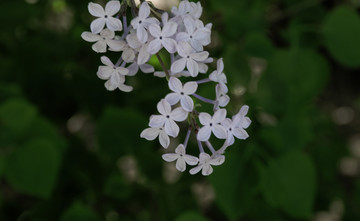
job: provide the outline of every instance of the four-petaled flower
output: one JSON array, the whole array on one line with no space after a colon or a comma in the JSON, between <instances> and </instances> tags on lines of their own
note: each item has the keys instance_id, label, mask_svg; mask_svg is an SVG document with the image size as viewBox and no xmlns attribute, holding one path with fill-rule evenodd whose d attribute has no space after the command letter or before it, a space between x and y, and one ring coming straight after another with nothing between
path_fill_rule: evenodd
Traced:
<instances>
[{"instance_id":1,"label":"four-petaled flower","mask_svg":"<svg viewBox=\"0 0 360 221\"><path fill-rule=\"evenodd\" d=\"M199 71L199 66L197 62L201 62L205 61L208 57L209 53L205 51L201 52L194 52L194 49L188 43L184 42L180 42L177 46L177 51L181 58L175 61L171 66L171 71L174 73L178 73L184 70L185 68L186 67L192 77L196 77L198 75Z\"/></svg>"},{"instance_id":2,"label":"four-petaled flower","mask_svg":"<svg viewBox=\"0 0 360 221\"><path fill-rule=\"evenodd\" d=\"M102 55L101 60L101 62L106 66L99 66L98 70L97 75L100 79L107 80L104 86L108 89L106 90L112 91L118 88L123 91L126 92L130 92L133 88L130 86L124 84L125 80L125 75L129 74L128 73L128 69L122 67L118 67L114 65L108 57Z\"/></svg>"},{"instance_id":3,"label":"four-petaled flower","mask_svg":"<svg viewBox=\"0 0 360 221\"><path fill-rule=\"evenodd\" d=\"M165 161L170 162L172 162L176 160L176 169L182 172L186 170L186 164L191 165L196 165L199 161L199 159L198 158L191 155L186 154L184 145L182 144L181 144L175 149L175 153L171 153L163 154L162 157Z\"/></svg>"},{"instance_id":4,"label":"four-petaled flower","mask_svg":"<svg viewBox=\"0 0 360 221\"><path fill-rule=\"evenodd\" d=\"M151 24L156 24L160 22L155 18L153 17L149 17L150 13L150 8L147 2L143 2L140 6L139 10L139 14L137 18L132 19L131 23L132 27L136 30L137 37L141 43L145 43L148 39L148 35L147 30Z\"/></svg>"},{"instance_id":5,"label":"four-petaled flower","mask_svg":"<svg viewBox=\"0 0 360 221\"><path fill-rule=\"evenodd\" d=\"M176 41L173 39L169 37L173 36L176 33L177 29L177 24L174 22L167 22L161 30L160 26L157 24L151 24L149 27L150 34L156 39L152 40L149 44L148 51L151 54L156 54L160 49L164 47L169 53L175 53L176 51Z\"/></svg>"},{"instance_id":6,"label":"four-petaled flower","mask_svg":"<svg viewBox=\"0 0 360 221\"><path fill-rule=\"evenodd\" d=\"M194 105L193 101L189 95L193 94L196 92L198 85L195 81L188 82L183 85L179 79L175 77L171 77L168 84L170 89L174 92L169 94L165 97L165 100L169 102L170 105L173 105L179 102L179 99L181 105L184 110L190 112L194 109Z\"/></svg>"},{"instance_id":7,"label":"four-petaled flower","mask_svg":"<svg viewBox=\"0 0 360 221\"><path fill-rule=\"evenodd\" d=\"M167 148L168 147L170 143L170 139L169 137L164 130L163 126L158 128L148 128L144 129L140 135L140 137L144 138L148 140L153 140L157 138L155 137L159 137L159 141L161 145L165 148Z\"/></svg>"},{"instance_id":8,"label":"four-petaled flower","mask_svg":"<svg viewBox=\"0 0 360 221\"><path fill-rule=\"evenodd\" d=\"M213 166L221 165L225 160L225 156L216 154L216 155L211 156L208 154L204 152L201 152L199 156L199 165L195 167L190 170L190 174L195 174L202 170L202 175L206 176L210 175L213 171L212 165Z\"/></svg>"},{"instance_id":9,"label":"four-petaled flower","mask_svg":"<svg viewBox=\"0 0 360 221\"><path fill-rule=\"evenodd\" d=\"M202 28L196 29L195 22L190 17L186 17L185 19L184 17L184 23L186 30L186 32L181 32L177 34L176 39L178 42L182 42L181 41L190 43L193 48L197 51L201 51L203 50L203 46L207 45L208 41L207 40L208 36L210 33L208 29L204 28Z\"/></svg>"},{"instance_id":10,"label":"four-petaled flower","mask_svg":"<svg viewBox=\"0 0 360 221\"><path fill-rule=\"evenodd\" d=\"M210 137L212 132L217 138L222 139L226 139L227 137L227 133L225 128L221 124L224 120L226 116L226 110L224 109L218 109L214 114L212 118L208 113L201 112L199 115L200 124L205 125L198 131L197 138L200 141L207 141Z\"/></svg>"},{"instance_id":11,"label":"four-petaled flower","mask_svg":"<svg viewBox=\"0 0 360 221\"><path fill-rule=\"evenodd\" d=\"M158 112L162 115L152 115L150 118L149 126L157 128L165 126L164 127L165 131L168 135L173 137L177 137L179 132L179 127L175 122L175 121L180 122L184 121L187 118L188 114L182 107L174 108L176 109L172 110L170 104L164 99L162 99L157 105Z\"/></svg>"},{"instance_id":12,"label":"four-petaled flower","mask_svg":"<svg viewBox=\"0 0 360 221\"><path fill-rule=\"evenodd\" d=\"M109 1L106 5L104 10L102 6L96 3L89 2L88 9L90 13L90 14L98 18L93 21L92 22L90 26L92 34L93 33L100 33L103 29L106 23L107 28L113 31L121 31L122 29L122 24L120 20L116 18L112 17L113 16L120 10L120 6L121 6L119 1Z\"/></svg>"},{"instance_id":13,"label":"four-petaled flower","mask_svg":"<svg viewBox=\"0 0 360 221\"><path fill-rule=\"evenodd\" d=\"M103 53L107 51L107 45L113 51L121 51L124 47L126 42L118 40L114 40L115 35L114 31L112 31L108 29L105 29L100 32L100 34L95 34L91 32L84 32L80 35L85 41L92 42L97 42L92 45L92 49L96 52L101 53Z\"/></svg>"}]
</instances>

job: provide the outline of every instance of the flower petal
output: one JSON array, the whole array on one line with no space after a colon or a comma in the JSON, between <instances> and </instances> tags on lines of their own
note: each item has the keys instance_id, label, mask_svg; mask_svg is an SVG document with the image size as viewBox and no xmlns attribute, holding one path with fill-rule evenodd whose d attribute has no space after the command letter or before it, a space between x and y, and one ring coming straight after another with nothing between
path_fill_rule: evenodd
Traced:
<instances>
[{"instance_id":1,"label":"flower petal","mask_svg":"<svg viewBox=\"0 0 360 221\"><path fill-rule=\"evenodd\" d=\"M204 61L208 58L209 54L207 51L202 51L204 52L194 53L193 53L189 56L193 59L197 61L201 61L200 62Z\"/></svg>"},{"instance_id":2,"label":"flower petal","mask_svg":"<svg viewBox=\"0 0 360 221\"><path fill-rule=\"evenodd\" d=\"M141 138L144 138L148 140L152 140L156 139L156 138L159 134L160 133L160 129L158 128L147 128L143 130L140 135Z\"/></svg>"},{"instance_id":3,"label":"flower petal","mask_svg":"<svg viewBox=\"0 0 360 221\"><path fill-rule=\"evenodd\" d=\"M134 87L123 84L119 84L118 88L122 91L125 92L130 92L134 89L132 88Z\"/></svg>"},{"instance_id":4,"label":"flower petal","mask_svg":"<svg viewBox=\"0 0 360 221\"><path fill-rule=\"evenodd\" d=\"M189 17L185 17L184 20L184 25L186 29L187 33L189 33L191 36L194 32L195 28L194 24L194 20Z\"/></svg>"},{"instance_id":5,"label":"flower petal","mask_svg":"<svg viewBox=\"0 0 360 221\"><path fill-rule=\"evenodd\" d=\"M154 67L149 64L144 64L140 65L140 68L143 73L153 73L154 71Z\"/></svg>"},{"instance_id":6,"label":"flower petal","mask_svg":"<svg viewBox=\"0 0 360 221\"><path fill-rule=\"evenodd\" d=\"M193 49L192 49L191 45L185 42L179 42L179 44L177 46L177 50L178 52L181 57L185 57L185 58L192 53Z\"/></svg>"},{"instance_id":7,"label":"flower petal","mask_svg":"<svg viewBox=\"0 0 360 221\"><path fill-rule=\"evenodd\" d=\"M227 132L225 128L224 127L224 126L216 124L217 125L213 125L212 127L212 131L217 138L222 139L226 139L227 137Z\"/></svg>"},{"instance_id":8,"label":"flower petal","mask_svg":"<svg viewBox=\"0 0 360 221\"><path fill-rule=\"evenodd\" d=\"M170 77L168 84L170 89L175 92L180 93L182 91L183 87L181 82L178 78L174 77Z\"/></svg>"},{"instance_id":9,"label":"flower petal","mask_svg":"<svg viewBox=\"0 0 360 221\"><path fill-rule=\"evenodd\" d=\"M139 13L139 17L143 19L148 17L150 14L150 8L147 2L143 2L140 6Z\"/></svg>"},{"instance_id":10,"label":"flower petal","mask_svg":"<svg viewBox=\"0 0 360 221\"><path fill-rule=\"evenodd\" d=\"M189 171L191 175L192 173L192 175L196 174L202 169L203 165L199 165L199 166L193 168Z\"/></svg>"},{"instance_id":11,"label":"flower petal","mask_svg":"<svg viewBox=\"0 0 360 221\"><path fill-rule=\"evenodd\" d=\"M92 21L90 26L91 32L97 34L95 33L100 33L103 29L105 25L105 19L103 18L98 18Z\"/></svg>"},{"instance_id":12,"label":"flower petal","mask_svg":"<svg viewBox=\"0 0 360 221\"><path fill-rule=\"evenodd\" d=\"M113 68L114 66L114 65L111 61L107 56L102 56L101 59L101 61L103 64Z\"/></svg>"},{"instance_id":13,"label":"flower petal","mask_svg":"<svg viewBox=\"0 0 360 221\"><path fill-rule=\"evenodd\" d=\"M173 120L169 119L167 120L166 120L164 128L165 128L165 130L166 134L173 137L177 137L179 133L179 127Z\"/></svg>"},{"instance_id":14,"label":"flower petal","mask_svg":"<svg viewBox=\"0 0 360 221\"><path fill-rule=\"evenodd\" d=\"M175 53L176 51L176 45L177 45L175 40L170 38L163 38L162 43L162 44L169 53Z\"/></svg>"},{"instance_id":15,"label":"flower petal","mask_svg":"<svg viewBox=\"0 0 360 221\"><path fill-rule=\"evenodd\" d=\"M219 60L218 58L217 65L217 71L218 73L222 73L224 69L224 65L223 60L221 57Z\"/></svg>"},{"instance_id":16,"label":"flower petal","mask_svg":"<svg viewBox=\"0 0 360 221\"><path fill-rule=\"evenodd\" d=\"M181 153L181 155L185 155L186 153L185 152L185 148L183 144L179 144L175 150L176 153L180 155Z\"/></svg>"},{"instance_id":17,"label":"flower petal","mask_svg":"<svg viewBox=\"0 0 360 221\"><path fill-rule=\"evenodd\" d=\"M158 110L160 114L164 115L165 118L166 115L170 115L171 113L171 107L169 103L164 99L163 99L159 102L158 102L157 106L157 110Z\"/></svg>"},{"instance_id":18,"label":"flower petal","mask_svg":"<svg viewBox=\"0 0 360 221\"><path fill-rule=\"evenodd\" d=\"M168 101L169 104L172 105L173 105L179 102L180 98L180 96L176 93L170 93L166 95L165 100Z\"/></svg>"},{"instance_id":19,"label":"flower petal","mask_svg":"<svg viewBox=\"0 0 360 221\"><path fill-rule=\"evenodd\" d=\"M149 27L149 31L152 36L156 38L159 38L157 37L161 36L161 29L159 25L157 24L151 24Z\"/></svg>"},{"instance_id":20,"label":"flower petal","mask_svg":"<svg viewBox=\"0 0 360 221\"><path fill-rule=\"evenodd\" d=\"M221 123L226 117L226 109L220 109L218 110L217 110L213 116L213 118L212 118L214 123Z\"/></svg>"},{"instance_id":21,"label":"flower petal","mask_svg":"<svg viewBox=\"0 0 360 221\"><path fill-rule=\"evenodd\" d=\"M197 63L192 59L187 59L187 63L186 66L192 77L196 77L197 76L199 71L199 67Z\"/></svg>"},{"instance_id":22,"label":"flower petal","mask_svg":"<svg viewBox=\"0 0 360 221\"><path fill-rule=\"evenodd\" d=\"M180 172L184 172L186 169L186 165L185 160L181 157L179 157L176 163L176 169L180 171Z\"/></svg>"},{"instance_id":23,"label":"flower petal","mask_svg":"<svg viewBox=\"0 0 360 221\"><path fill-rule=\"evenodd\" d=\"M107 29L105 29L100 32L100 36L105 38L108 39L113 39L115 36L115 32L111 30Z\"/></svg>"},{"instance_id":24,"label":"flower petal","mask_svg":"<svg viewBox=\"0 0 360 221\"><path fill-rule=\"evenodd\" d=\"M81 36L85 41L90 42L94 42L98 41L102 39L102 37L98 36L100 35L94 34L91 32L83 32L81 35Z\"/></svg>"},{"instance_id":25,"label":"flower petal","mask_svg":"<svg viewBox=\"0 0 360 221\"><path fill-rule=\"evenodd\" d=\"M213 172L213 168L208 164L204 164L206 165L203 165L202 171L202 175L204 176L208 176L209 175Z\"/></svg>"},{"instance_id":26,"label":"flower petal","mask_svg":"<svg viewBox=\"0 0 360 221\"><path fill-rule=\"evenodd\" d=\"M172 162L178 159L179 158L178 154L172 153L166 153L168 154L163 154L162 156L163 160L165 160L167 162Z\"/></svg>"},{"instance_id":27,"label":"flower petal","mask_svg":"<svg viewBox=\"0 0 360 221\"><path fill-rule=\"evenodd\" d=\"M142 65L146 63L150 58L150 53L148 51L148 47L145 45L143 45L140 49L138 56L138 57L137 61L139 65Z\"/></svg>"},{"instance_id":28,"label":"flower petal","mask_svg":"<svg viewBox=\"0 0 360 221\"><path fill-rule=\"evenodd\" d=\"M223 164L225 160L225 156L221 155L217 155L219 156L216 156L209 161L209 164L218 166L219 165Z\"/></svg>"},{"instance_id":29,"label":"flower petal","mask_svg":"<svg viewBox=\"0 0 360 221\"><path fill-rule=\"evenodd\" d=\"M179 42L188 42L190 39L190 35L188 33L184 32L181 32L177 34L176 37L176 41Z\"/></svg>"},{"instance_id":30,"label":"flower petal","mask_svg":"<svg viewBox=\"0 0 360 221\"><path fill-rule=\"evenodd\" d=\"M107 45L105 41L101 40L92 45L92 49L96 52L98 53L102 53L106 52L107 48Z\"/></svg>"},{"instance_id":31,"label":"flower petal","mask_svg":"<svg viewBox=\"0 0 360 221\"><path fill-rule=\"evenodd\" d=\"M209 139L211 135L211 128L209 126L205 126L201 128L200 129L198 132L197 136L197 140L201 141L205 141L209 140Z\"/></svg>"},{"instance_id":32,"label":"flower petal","mask_svg":"<svg viewBox=\"0 0 360 221\"><path fill-rule=\"evenodd\" d=\"M121 57L122 57L122 58L126 63L130 63L130 62L134 61L135 57L135 53L133 49L129 48L128 48L124 50Z\"/></svg>"},{"instance_id":33,"label":"flower petal","mask_svg":"<svg viewBox=\"0 0 360 221\"><path fill-rule=\"evenodd\" d=\"M150 118L149 126L154 128L158 128L163 127L166 120L166 118L164 116L160 115L152 115Z\"/></svg>"},{"instance_id":34,"label":"flower petal","mask_svg":"<svg viewBox=\"0 0 360 221\"><path fill-rule=\"evenodd\" d=\"M102 6L96 3L94 3L90 2L88 5L88 10L90 14L96 17L101 17L105 15L105 12Z\"/></svg>"},{"instance_id":35,"label":"flower petal","mask_svg":"<svg viewBox=\"0 0 360 221\"><path fill-rule=\"evenodd\" d=\"M232 132L236 138L237 137L239 139L245 140L246 139L250 136L248 134L244 129L240 128L234 128Z\"/></svg>"},{"instance_id":36,"label":"flower petal","mask_svg":"<svg viewBox=\"0 0 360 221\"><path fill-rule=\"evenodd\" d=\"M176 33L178 25L176 24L178 23L172 22L168 22L168 24L167 22L163 28L162 32L162 36L164 37L170 37Z\"/></svg>"},{"instance_id":37,"label":"flower petal","mask_svg":"<svg viewBox=\"0 0 360 221\"><path fill-rule=\"evenodd\" d=\"M186 120L187 116L188 116L188 112L186 112L183 108L179 107L176 108L172 111L170 115L173 120L178 122L182 122L182 121Z\"/></svg>"},{"instance_id":38,"label":"flower petal","mask_svg":"<svg viewBox=\"0 0 360 221\"><path fill-rule=\"evenodd\" d=\"M149 44L148 48L148 52L151 54L156 54L162 47L161 41L159 39L156 39L152 40Z\"/></svg>"},{"instance_id":39,"label":"flower petal","mask_svg":"<svg viewBox=\"0 0 360 221\"><path fill-rule=\"evenodd\" d=\"M148 39L148 35L147 30L144 30L146 29L142 26L140 24L136 30L137 37L139 41L140 42L144 44Z\"/></svg>"},{"instance_id":40,"label":"flower petal","mask_svg":"<svg viewBox=\"0 0 360 221\"><path fill-rule=\"evenodd\" d=\"M184 94L190 95L195 93L198 87L198 85L195 81L192 81L185 83L183 87L183 90Z\"/></svg>"},{"instance_id":41,"label":"flower petal","mask_svg":"<svg viewBox=\"0 0 360 221\"><path fill-rule=\"evenodd\" d=\"M184 110L188 112L192 112L194 107L194 105L193 101L189 96L185 95L186 96L181 96L180 101L181 105Z\"/></svg>"},{"instance_id":42,"label":"flower petal","mask_svg":"<svg viewBox=\"0 0 360 221\"><path fill-rule=\"evenodd\" d=\"M105 9L105 14L109 16L112 16L116 14L120 9L120 2L118 1L110 1L106 4Z\"/></svg>"},{"instance_id":43,"label":"flower petal","mask_svg":"<svg viewBox=\"0 0 360 221\"><path fill-rule=\"evenodd\" d=\"M108 17L106 20L106 24L107 28L113 31L121 31L122 29L122 24L120 20L116 18L112 17Z\"/></svg>"},{"instance_id":44,"label":"flower petal","mask_svg":"<svg viewBox=\"0 0 360 221\"><path fill-rule=\"evenodd\" d=\"M187 155L183 156L183 157L185 161L188 165L197 165L199 161L199 160L198 158L191 155Z\"/></svg>"},{"instance_id":45,"label":"flower petal","mask_svg":"<svg viewBox=\"0 0 360 221\"><path fill-rule=\"evenodd\" d=\"M110 78L114 72L113 68L112 68L108 66L99 66L97 74L98 77L103 80L106 80Z\"/></svg>"},{"instance_id":46,"label":"flower petal","mask_svg":"<svg viewBox=\"0 0 360 221\"><path fill-rule=\"evenodd\" d=\"M170 139L169 136L165 133L164 129L162 129L159 135L159 141L161 145L165 148L169 148L168 147L170 143Z\"/></svg>"},{"instance_id":47,"label":"flower petal","mask_svg":"<svg viewBox=\"0 0 360 221\"><path fill-rule=\"evenodd\" d=\"M186 64L186 58L182 58L178 60L177 60L174 62L173 63L171 66L171 72L176 73L182 72L185 68Z\"/></svg>"},{"instance_id":48,"label":"flower petal","mask_svg":"<svg viewBox=\"0 0 360 221\"><path fill-rule=\"evenodd\" d=\"M119 40L115 40L109 39L110 40L106 40L107 45L109 46L109 50L114 51L120 51L124 50L124 49L126 45L127 44L123 41Z\"/></svg>"},{"instance_id":49,"label":"flower petal","mask_svg":"<svg viewBox=\"0 0 360 221\"><path fill-rule=\"evenodd\" d=\"M211 117L208 113L203 112L199 114L199 119L201 124L203 125L207 125L211 122L212 118Z\"/></svg>"}]
</instances>

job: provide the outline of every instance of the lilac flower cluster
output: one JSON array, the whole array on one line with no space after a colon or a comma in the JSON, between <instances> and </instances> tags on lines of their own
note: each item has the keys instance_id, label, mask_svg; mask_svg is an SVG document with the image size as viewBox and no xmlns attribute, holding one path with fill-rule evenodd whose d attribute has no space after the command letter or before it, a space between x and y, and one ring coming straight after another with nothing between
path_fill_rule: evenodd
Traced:
<instances>
[{"instance_id":1,"label":"lilac flower cluster","mask_svg":"<svg viewBox=\"0 0 360 221\"><path fill-rule=\"evenodd\" d=\"M168 162L176 161L176 169L182 172L186 170L186 165L196 166L190 170L191 175L201 171L204 176L211 174L213 170L212 166L219 165L225 161L224 151L235 142L235 137L243 140L250 137L245 130L252 122L247 116L248 106L244 105L236 115L227 119L227 112L225 108L229 101L226 75L223 73L224 65L222 58L217 60L217 68L207 76L208 70L208 64L214 61L204 49L211 41L211 33L212 23L204 25L200 18L203 10L200 3L189 2L185 0L181 1L178 7L173 7L170 13L157 11L148 3L144 1L137 8L132 0L131 10L134 16L128 25L126 12L127 2L121 3L113 0L107 3L105 8L95 3L89 3L88 8L91 15L97 17L90 25L91 32L82 32L82 38L89 42L94 42L92 49L100 54L108 51L121 52L121 56L115 63L105 56L101 57L102 65L98 68L97 76L101 79L106 80L105 85L106 89L112 91L116 89L126 92L132 91L133 87L125 84L126 77L135 76L139 70L144 73L152 73L157 77L166 78L170 92L158 102L157 107L159 114L150 116L149 128L142 131L141 137L151 141L158 138L162 147L168 148L172 138L178 138L180 131L179 123L183 122L189 126L183 143L178 145L174 153L166 153L161 157ZM216 99L212 100L204 97L196 93L199 86L211 82L215 82ZM199 151L199 157L190 155L186 151L191 134L195 134ZM205 112L199 112L199 105L194 104L194 100L213 105L213 115ZM148 62L152 56L156 56L163 67L163 71L156 71ZM159 54L160 50L168 52L171 62L170 68L166 67ZM224 144L216 150L210 142L212 135L219 139L224 140ZM203 143L207 147L207 151L204 150Z\"/></svg>"}]
</instances>

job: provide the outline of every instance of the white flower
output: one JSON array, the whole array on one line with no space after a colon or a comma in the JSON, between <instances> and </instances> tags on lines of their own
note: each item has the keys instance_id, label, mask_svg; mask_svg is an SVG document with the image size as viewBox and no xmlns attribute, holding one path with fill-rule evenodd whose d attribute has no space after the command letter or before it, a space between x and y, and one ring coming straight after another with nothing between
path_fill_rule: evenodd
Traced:
<instances>
[{"instance_id":1,"label":"white flower","mask_svg":"<svg viewBox=\"0 0 360 221\"><path fill-rule=\"evenodd\" d=\"M227 133L225 128L221 124L224 120L226 116L226 110L224 109L218 109L214 114L212 118L208 113L201 112L199 115L200 124L205 125L198 131L197 138L200 141L206 141L210 138L211 134L211 131L215 136L220 139L226 139L227 137Z\"/></svg>"},{"instance_id":2,"label":"white flower","mask_svg":"<svg viewBox=\"0 0 360 221\"><path fill-rule=\"evenodd\" d=\"M122 24L120 20L116 18L112 17L113 16L120 10L120 2L118 1L109 1L106 5L104 10L102 6L98 4L90 2L88 5L88 9L91 15L98 17L98 18L93 21L92 22L90 26L92 34L93 33L100 33L103 29L106 23L107 28L113 31L121 31L122 29Z\"/></svg>"},{"instance_id":3,"label":"white flower","mask_svg":"<svg viewBox=\"0 0 360 221\"><path fill-rule=\"evenodd\" d=\"M207 41L208 35L210 35L209 31L205 28L201 28L197 29L195 26L195 24L194 20L189 17L185 17L187 18L184 18L184 23L186 30L186 32L181 32L177 34L176 38L177 42L181 42L181 41L190 43L193 48L197 51L203 51L203 46L207 45Z\"/></svg>"},{"instance_id":4,"label":"white flower","mask_svg":"<svg viewBox=\"0 0 360 221\"><path fill-rule=\"evenodd\" d=\"M152 127L159 128L157 127L162 127L164 126L165 131L168 135L173 137L177 137L179 132L179 127L175 122L175 121L179 122L183 121L187 118L188 112L186 112L183 108L179 107L172 110L170 105L166 100L162 99L157 105L158 112L162 115L153 115L151 116L149 126Z\"/></svg>"},{"instance_id":5,"label":"white flower","mask_svg":"<svg viewBox=\"0 0 360 221\"><path fill-rule=\"evenodd\" d=\"M101 59L102 63L106 66L99 66L98 70L97 75L100 79L107 80L104 86L108 89L106 90L112 91L118 88L123 91L126 92L130 92L133 88L130 86L124 84L125 80L125 75L127 75L129 71L125 68L121 67L117 67L112 63L108 57L102 55Z\"/></svg>"},{"instance_id":6,"label":"white flower","mask_svg":"<svg viewBox=\"0 0 360 221\"><path fill-rule=\"evenodd\" d=\"M213 171L212 165L213 166L221 165L225 160L225 156L216 154L211 157L210 156L210 155L204 152L201 152L199 156L200 159L198 160L200 161L198 166L193 168L190 170L190 174L194 175L195 174L202 170L202 175L206 176L210 175Z\"/></svg>"},{"instance_id":7,"label":"white flower","mask_svg":"<svg viewBox=\"0 0 360 221\"><path fill-rule=\"evenodd\" d=\"M169 94L165 97L165 100L169 102L170 105L173 105L179 102L184 110L190 112L193 110L194 105L193 101L189 95L190 95L196 92L198 85L197 83L193 81L185 83L183 87L181 82L178 78L174 77L171 77L168 82L169 88L174 92Z\"/></svg>"},{"instance_id":8,"label":"white flower","mask_svg":"<svg viewBox=\"0 0 360 221\"><path fill-rule=\"evenodd\" d=\"M137 37L141 43L145 43L148 39L148 35L147 30L149 28L150 24L158 24L159 22L156 18L152 17L149 17L150 13L150 8L147 2L143 2L140 6L139 13L138 17L132 19L131 24L136 31Z\"/></svg>"},{"instance_id":9,"label":"white flower","mask_svg":"<svg viewBox=\"0 0 360 221\"><path fill-rule=\"evenodd\" d=\"M204 61L208 58L209 54L207 51L197 53L193 51L195 50L187 43L185 42L181 42L177 45L177 49L178 53L182 58L179 59L174 62L171 66L171 71L174 73L178 73L184 70L186 65L186 67L192 77L196 77L198 75L199 71L199 66L197 62L202 62Z\"/></svg>"},{"instance_id":10,"label":"white flower","mask_svg":"<svg viewBox=\"0 0 360 221\"><path fill-rule=\"evenodd\" d=\"M91 32L84 32L80 35L85 41L92 42L96 42L96 43L92 45L92 49L96 52L101 53L103 53L107 51L107 46L109 46L112 51L121 51L124 47L126 42L118 40L114 40L115 34L114 32L108 29L105 29L100 32L100 34L95 34Z\"/></svg>"},{"instance_id":11,"label":"white flower","mask_svg":"<svg viewBox=\"0 0 360 221\"><path fill-rule=\"evenodd\" d=\"M176 7L174 6L171 10L172 14L176 15L175 16L173 19L178 21L179 20L183 20L183 18L189 14L191 9L192 9L188 0L183 0L185 1L181 1L178 7Z\"/></svg>"},{"instance_id":12,"label":"white flower","mask_svg":"<svg viewBox=\"0 0 360 221\"><path fill-rule=\"evenodd\" d=\"M233 117L233 121L236 121L238 127L246 129L250 126L251 122L250 118L246 116L248 112L249 106L245 105L243 105L238 113L234 116Z\"/></svg>"},{"instance_id":13,"label":"white flower","mask_svg":"<svg viewBox=\"0 0 360 221\"><path fill-rule=\"evenodd\" d=\"M176 160L176 169L182 172L186 170L186 164L191 165L196 165L199 161L200 160L196 157L189 155L188 156L185 152L185 148L183 144L181 144L175 149L175 153L171 153L163 154L162 157L165 161L170 162L172 162Z\"/></svg>"},{"instance_id":14,"label":"white flower","mask_svg":"<svg viewBox=\"0 0 360 221\"><path fill-rule=\"evenodd\" d=\"M161 128L148 128L144 129L140 135L141 138L144 138L148 140L153 140L157 138L155 137L159 137L159 141L161 145L165 148L167 148L168 147L170 143L170 139L168 135L165 132L163 127L159 127Z\"/></svg>"},{"instance_id":15,"label":"white flower","mask_svg":"<svg viewBox=\"0 0 360 221\"><path fill-rule=\"evenodd\" d=\"M217 84L216 87L216 99L218 106L223 107L224 107L229 103L230 99L230 97L225 93L221 90L221 88L220 84Z\"/></svg>"},{"instance_id":16,"label":"white flower","mask_svg":"<svg viewBox=\"0 0 360 221\"><path fill-rule=\"evenodd\" d=\"M151 54L156 54L161 48L165 47L166 50L170 53L175 53L176 51L176 42L174 39L170 38L172 36L176 33L177 29L177 24L174 22L167 22L164 26L162 30L158 24L150 24L149 29L150 33L155 39L151 41L148 48L148 52Z\"/></svg>"},{"instance_id":17,"label":"white flower","mask_svg":"<svg viewBox=\"0 0 360 221\"><path fill-rule=\"evenodd\" d=\"M137 57L137 63L140 65L144 64L149 60L151 55L150 54L148 51L148 47L149 43L141 43L138 39L135 33L131 34L128 34L126 38L127 42L131 48L137 50L139 53Z\"/></svg>"},{"instance_id":18,"label":"white flower","mask_svg":"<svg viewBox=\"0 0 360 221\"><path fill-rule=\"evenodd\" d=\"M231 119L227 118L222 122L222 124L227 130L227 136L226 143L227 141L228 145L232 145L234 142L234 136L238 138L239 139L245 139L249 136L248 134L243 128L239 127L237 118L234 118L237 120L232 121Z\"/></svg>"},{"instance_id":19,"label":"white flower","mask_svg":"<svg viewBox=\"0 0 360 221\"><path fill-rule=\"evenodd\" d=\"M194 3L195 2L190 2L190 7L193 9L189 10L192 12L190 13L194 18L199 19L201 17L203 9L200 2Z\"/></svg>"},{"instance_id":20,"label":"white flower","mask_svg":"<svg viewBox=\"0 0 360 221\"><path fill-rule=\"evenodd\" d=\"M223 73L224 67L223 59L221 57L217 62L217 70L214 71L209 75L209 79L215 82L218 82L222 91L222 92L226 94L228 91L228 89L226 85L227 81L226 75Z\"/></svg>"},{"instance_id":21,"label":"white flower","mask_svg":"<svg viewBox=\"0 0 360 221\"><path fill-rule=\"evenodd\" d=\"M127 44L126 43L123 49L123 52L121 56L123 60L127 63L129 63L133 62L136 56L136 51Z\"/></svg>"}]
</instances>

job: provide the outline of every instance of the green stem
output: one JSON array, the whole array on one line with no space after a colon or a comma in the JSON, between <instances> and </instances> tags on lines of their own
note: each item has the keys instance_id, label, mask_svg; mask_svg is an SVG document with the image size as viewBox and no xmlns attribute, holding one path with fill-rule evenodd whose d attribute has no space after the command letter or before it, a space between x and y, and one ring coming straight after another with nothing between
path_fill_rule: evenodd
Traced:
<instances>
[{"instance_id":1,"label":"green stem","mask_svg":"<svg viewBox=\"0 0 360 221\"><path fill-rule=\"evenodd\" d=\"M166 67L160 55L158 54L160 53L156 53L156 56L161 66L165 73L167 81L168 79L169 81L170 75L167 68Z\"/></svg>"}]
</instances>

